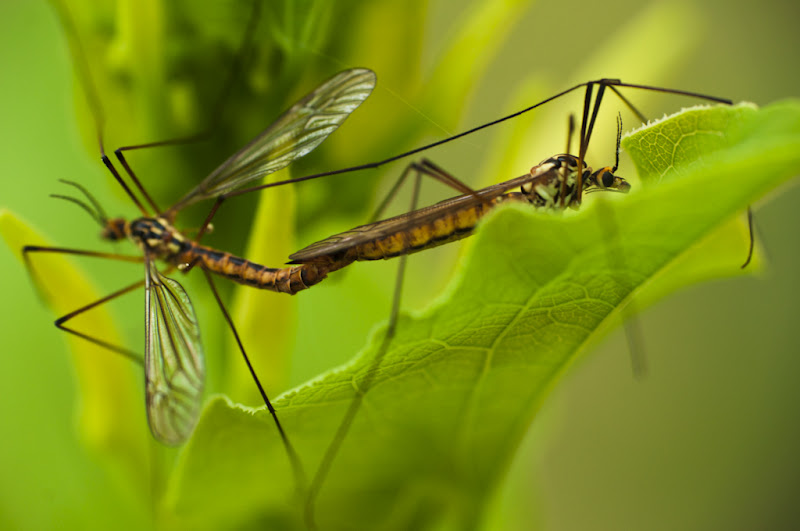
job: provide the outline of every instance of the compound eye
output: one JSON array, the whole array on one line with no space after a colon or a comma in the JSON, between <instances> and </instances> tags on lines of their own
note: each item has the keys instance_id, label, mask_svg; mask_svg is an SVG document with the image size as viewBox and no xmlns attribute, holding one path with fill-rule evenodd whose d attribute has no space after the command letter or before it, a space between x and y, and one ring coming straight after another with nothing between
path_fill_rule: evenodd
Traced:
<instances>
[{"instance_id":1,"label":"compound eye","mask_svg":"<svg viewBox=\"0 0 800 531\"><path fill-rule=\"evenodd\" d=\"M605 188L609 188L613 185L615 178L615 177L611 172L605 171L604 171L602 175L602 186Z\"/></svg>"}]
</instances>

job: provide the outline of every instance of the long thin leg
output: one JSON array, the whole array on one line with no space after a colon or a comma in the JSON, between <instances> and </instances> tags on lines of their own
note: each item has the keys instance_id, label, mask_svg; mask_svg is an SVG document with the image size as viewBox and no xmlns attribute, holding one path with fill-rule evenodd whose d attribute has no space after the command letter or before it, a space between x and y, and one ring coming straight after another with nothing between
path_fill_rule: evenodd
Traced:
<instances>
[{"instance_id":1,"label":"long thin leg","mask_svg":"<svg viewBox=\"0 0 800 531\"><path fill-rule=\"evenodd\" d=\"M106 167L136 206L143 215L144 216L150 216L149 212L143 205L124 180L105 152L104 146L101 143L100 148L102 161ZM144 193L145 198L150 202L155 212L158 212L157 207L146 193ZM137 180L137 186L141 187Z\"/></svg>"},{"instance_id":2,"label":"long thin leg","mask_svg":"<svg viewBox=\"0 0 800 531\"><path fill-rule=\"evenodd\" d=\"M635 379L641 381L646 377L648 370L647 359L644 346L644 336L639 321L635 316L636 312L635 302L631 292L628 296L628 303L620 310L629 353L632 372ZM613 248L618 238L618 225L615 219L612 207L602 200L597 206L603 211L599 214L604 226L602 232L605 236L608 249L608 261L612 273L617 271L624 276L627 270L625 258L622 252L614 253ZM627 319L629 315L634 317Z\"/></svg>"},{"instance_id":3,"label":"long thin leg","mask_svg":"<svg viewBox=\"0 0 800 531\"><path fill-rule=\"evenodd\" d=\"M606 85L599 85L597 94L593 105L591 117L589 121L588 126L582 141L583 145L582 147L585 155L588 148L602 101L605 91Z\"/></svg>"},{"instance_id":4,"label":"long thin leg","mask_svg":"<svg viewBox=\"0 0 800 531\"><path fill-rule=\"evenodd\" d=\"M384 198L370 219L370 222L374 222L380 219L383 213L390 203L394 198L410 172L415 171L418 175L423 175L431 178L448 186L465 195L472 195L479 199L481 199L474 190L454 176L428 159L424 158L417 162L413 162L406 167L391 189Z\"/></svg>"},{"instance_id":5,"label":"long thin leg","mask_svg":"<svg viewBox=\"0 0 800 531\"><path fill-rule=\"evenodd\" d=\"M565 154L570 154L572 136L574 135L575 125L575 118L574 114L570 113L568 117L568 132L567 137Z\"/></svg>"},{"instance_id":6,"label":"long thin leg","mask_svg":"<svg viewBox=\"0 0 800 531\"><path fill-rule=\"evenodd\" d=\"M393 186L383 199L370 218L368 223L372 223L378 220L382 217L384 212L392 200L394 199L400 188L405 181L408 175L413 171L416 171L419 175L420 170L419 166L415 161L405 168Z\"/></svg>"},{"instance_id":7,"label":"long thin leg","mask_svg":"<svg viewBox=\"0 0 800 531\"><path fill-rule=\"evenodd\" d=\"M608 85L609 89L615 93L623 102L637 117L642 123L647 123L647 118L613 85Z\"/></svg>"},{"instance_id":8,"label":"long thin leg","mask_svg":"<svg viewBox=\"0 0 800 531\"><path fill-rule=\"evenodd\" d=\"M399 260L394 292L389 321L385 335L372 362L369 367L333 438L326 451L314 476L306 498L305 513L306 526L310 529L316 529L315 518L315 502L333 463L368 392L379 372L382 363L396 332L405 271L408 255L401 255ZM415 183L410 210L414 211L417 207L422 174L418 173Z\"/></svg>"},{"instance_id":9,"label":"long thin leg","mask_svg":"<svg viewBox=\"0 0 800 531\"><path fill-rule=\"evenodd\" d=\"M47 299L39 285L36 273L30 258L29 253L38 252L44 252L62 254L67 254L116 260L137 263L143 263L143 256L123 255L112 253L99 252L68 248L44 246L29 245L22 247L22 255L24 263L29 275L34 280L34 285L40 298L45 301Z\"/></svg>"},{"instance_id":10,"label":"long thin leg","mask_svg":"<svg viewBox=\"0 0 800 531\"><path fill-rule=\"evenodd\" d=\"M751 261L753 255L754 249L755 240L754 225L752 208L748 205L747 211L747 215L748 227L750 242L747 256L745 262L739 267L742 269L746 268Z\"/></svg>"},{"instance_id":11,"label":"long thin leg","mask_svg":"<svg viewBox=\"0 0 800 531\"><path fill-rule=\"evenodd\" d=\"M586 134L587 120L593 92L593 83L588 83L586 87L579 139L579 148L577 174L578 183L582 180L584 154L584 139ZM560 208L564 209L566 205L567 169L565 168L564 178L561 183L560 198ZM579 195L577 200L580 201Z\"/></svg>"},{"instance_id":12,"label":"long thin leg","mask_svg":"<svg viewBox=\"0 0 800 531\"><path fill-rule=\"evenodd\" d=\"M443 184L447 185L465 195L471 195L477 198L480 198L475 191L453 175L434 163L430 159L424 158L420 161L420 165L424 170L424 174L435 179Z\"/></svg>"},{"instance_id":13,"label":"long thin leg","mask_svg":"<svg viewBox=\"0 0 800 531\"><path fill-rule=\"evenodd\" d=\"M99 252L77 249L45 246L27 245L22 248L23 256L27 265L29 265L29 258L27 254L33 252L48 252L101 258L136 263L140 263L144 262L144 258L139 255L124 255L113 253Z\"/></svg>"},{"instance_id":14,"label":"long thin leg","mask_svg":"<svg viewBox=\"0 0 800 531\"><path fill-rule=\"evenodd\" d=\"M118 346L65 326L64 323L81 314L133 290L143 285L145 281L139 281L117 291L98 300L77 309L59 318L54 322L55 326L62 330L107 349L118 353L142 365L141 356L128 349ZM23 259L27 269L41 298L46 299L39 284L29 253L38 252L44 252L92 257L139 263L143 262L143 256L131 256L77 249L28 245L22 248Z\"/></svg>"},{"instance_id":15,"label":"long thin leg","mask_svg":"<svg viewBox=\"0 0 800 531\"><path fill-rule=\"evenodd\" d=\"M639 381L643 380L647 377L648 371L648 364L645 346L644 335L639 318L635 315L637 314L635 303L632 299L626 306L624 311L630 318L623 315L624 322L623 325L630 354L631 369L635 379Z\"/></svg>"},{"instance_id":16,"label":"long thin leg","mask_svg":"<svg viewBox=\"0 0 800 531\"><path fill-rule=\"evenodd\" d=\"M87 334L68 327L64 326L66 322L77 316L127 293L139 288L145 284L143 279L127 286L91 303L81 307L57 319L54 323L59 329L88 341L102 347L120 354L142 366L143 362L141 355L123 347L121 347Z\"/></svg>"},{"instance_id":17,"label":"long thin leg","mask_svg":"<svg viewBox=\"0 0 800 531\"><path fill-rule=\"evenodd\" d=\"M302 464L295 450L285 432L278 418L276 411L272 405L253 367L234 324L218 293L211 273L205 269L202 269L217 303L236 341L243 358L265 404L272 417L280 435L281 439L291 463L298 493L302 494L305 490L306 486L306 479Z\"/></svg>"},{"instance_id":18,"label":"long thin leg","mask_svg":"<svg viewBox=\"0 0 800 531\"><path fill-rule=\"evenodd\" d=\"M568 167L564 166L561 170L560 200L560 207L564 209L567 182L569 171ZM570 154L571 146L571 141L575 128L575 118L573 114L569 114L568 119L568 130L565 154ZM580 171L580 166L577 170Z\"/></svg>"},{"instance_id":19,"label":"long thin leg","mask_svg":"<svg viewBox=\"0 0 800 531\"><path fill-rule=\"evenodd\" d=\"M583 166L591 137L599 110L605 90L606 84L599 84L598 91L594 103L590 120L587 127L586 121L589 101L585 101L584 113L581 128L581 140L579 156L579 170L576 179L576 193L577 203L581 204L583 183L583 172L581 169Z\"/></svg>"}]
</instances>

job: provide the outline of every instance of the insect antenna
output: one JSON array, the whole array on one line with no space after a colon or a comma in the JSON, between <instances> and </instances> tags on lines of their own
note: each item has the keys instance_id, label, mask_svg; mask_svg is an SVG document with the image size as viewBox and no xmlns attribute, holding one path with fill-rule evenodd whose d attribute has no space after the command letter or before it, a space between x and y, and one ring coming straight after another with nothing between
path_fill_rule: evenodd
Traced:
<instances>
[{"instance_id":1,"label":"insect antenna","mask_svg":"<svg viewBox=\"0 0 800 531\"><path fill-rule=\"evenodd\" d=\"M615 174L619 166L619 157L621 149L620 147L621 143L622 125L622 121L621 114L617 114L617 132L615 154L615 162L610 171L611 174ZM585 194L589 194L599 192L604 192L627 193L627 190L604 187L602 188L591 188L584 191Z\"/></svg>"},{"instance_id":2,"label":"insect antenna","mask_svg":"<svg viewBox=\"0 0 800 531\"><path fill-rule=\"evenodd\" d=\"M642 123L647 123L647 118L640 112L636 106L634 106L614 85L609 85L609 89L613 91L628 108L632 112L633 112Z\"/></svg>"},{"instance_id":3,"label":"insect antenna","mask_svg":"<svg viewBox=\"0 0 800 531\"><path fill-rule=\"evenodd\" d=\"M102 226L106 225L108 221L108 217L101 205L97 201L88 191L85 187L76 182L60 179L58 180L61 182L74 187L84 194L91 204L91 206L83 201L73 197L59 194L50 194L50 197L66 200L78 205L88 213L96 221Z\"/></svg>"}]
</instances>

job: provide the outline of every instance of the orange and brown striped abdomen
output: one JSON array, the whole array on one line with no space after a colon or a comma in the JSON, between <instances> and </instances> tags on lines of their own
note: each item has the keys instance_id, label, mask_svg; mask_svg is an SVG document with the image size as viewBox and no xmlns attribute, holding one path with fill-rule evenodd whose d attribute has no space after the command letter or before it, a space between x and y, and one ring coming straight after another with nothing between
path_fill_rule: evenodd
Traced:
<instances>
[{"instance_id":1,"label":"orange and brown striped abdomen","mask_svg":"<svg viewBox=\"0 0 800 531\"><path fill-rule=\"evenodd\" d=\"M320 282L326 277L330 269L315 263L304 264L280 268L270 268L231 254L200 245L193 245L190 249L177 256L172 262L179 264L194 264L214 273L239 283L260 289L265 289L281 293L294 294Z\"/></svg>"},{"instance_id":2,"label":"orange and brown striped abdomen","mask_svg":"<svg viewBox=\"0 0 800 531\"><path fill-rule=\"evenodd\" d=\"M432 221L423 223L408 230L387 235L359 245L346 253L354 260L370 260L387 259L406 254L410 254L431 248L464 238L473 233L479 221L499 203L503 201L503 196L492 200L488 203L474 205L443 214Z\"/></svg>"}]
</instances>

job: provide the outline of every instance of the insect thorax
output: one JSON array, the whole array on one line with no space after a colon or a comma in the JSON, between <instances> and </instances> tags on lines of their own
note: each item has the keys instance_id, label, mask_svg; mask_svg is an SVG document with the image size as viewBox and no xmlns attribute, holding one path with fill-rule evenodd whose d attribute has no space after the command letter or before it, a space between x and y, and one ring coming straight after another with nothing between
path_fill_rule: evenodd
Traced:
<instances>
[{"instance_id":1,"label":"insect thorax","mask_svg":"<svg viewBox=\"0 0 800 531\"><path fill-rule=\"evenodd\" d=\"M143 217L130 222L128 229L128 237L144 251L166 260L185 251L190 244L166 219Z\"/></svg>"},{"instance_id":2,"label":"insect thorax","mask_svg":"<svg viewBox=\"0 0 800 531\"><path fill-rule=\"evenodd\" d=\"M529 199L537 208L562 210L561 202L562 182L566 181L564 197L564 205L572 207L576 194L576 187L578 172L578 158L572 155L562 154L547 159L531 169L531 174L540 176L522 187L522 192L528 195ZM584 177L592 171L583 163Z\"/></svg>"}]
</instances>

